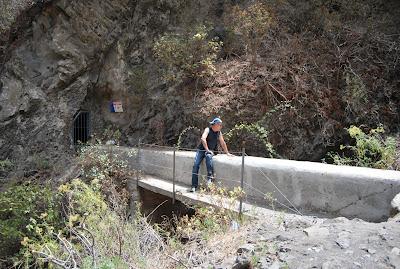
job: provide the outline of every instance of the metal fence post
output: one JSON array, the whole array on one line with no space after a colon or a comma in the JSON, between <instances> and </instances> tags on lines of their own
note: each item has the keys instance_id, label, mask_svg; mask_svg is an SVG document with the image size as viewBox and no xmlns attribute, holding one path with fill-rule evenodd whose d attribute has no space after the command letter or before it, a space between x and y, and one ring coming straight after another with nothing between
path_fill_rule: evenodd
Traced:
<instances>
[{"instance_id":1,"label":"metal fence post","mask_svg":"<svg viewBox=\"0 0 400 269\"><path fill-rule=\"evenodd\" d=\"M137 163L136 180L136 186L138 190L139 185L139 181L140 175L139 177L140 171L140 167L141 169L140 162L140 153L141 143L141 139L139 139L137 149Z\"/></svg>"},{"instance_id":2,"label":"metal fence post","mask_svg":"<svg viewBox=\"0 0 400 269\"><path fill-rule=\"evenodd\" d=\"M176 169L176 147L174 144L173 153L173 204L175 204L175 185Z\"/></svg>"},{"instance_id":3,"label":"metal fence post","mask_svg":"<svg viewBox=\"0 0 400 269\"><path fill-rule=\"evenodd\" d=\"M245 148L242 148L242 158L241 175L241 191L243 191L244 183L244 168ZM242 194L240 197L239 212L240 216L242 216L243 196L242 198Z\"/></svg>"}]
</instances>

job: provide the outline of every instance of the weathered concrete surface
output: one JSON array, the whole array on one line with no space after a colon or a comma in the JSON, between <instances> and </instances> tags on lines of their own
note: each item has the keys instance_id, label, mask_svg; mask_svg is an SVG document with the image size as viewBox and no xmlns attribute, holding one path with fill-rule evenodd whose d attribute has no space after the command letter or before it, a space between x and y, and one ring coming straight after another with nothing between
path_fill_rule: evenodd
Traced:
<instances>
[{"instance_id":1,"label":"weathered concrete surface","mask_svg":"<svg viewBox=\"0 0 400 269\"><path fill-rule=\"evenodd\" d=\"M178 183L175 187L175 197L177 201L181 201L189 204L193 204L211 206L223 208L239 213L239 201L233 201L227 198L218 197L205 193L196 192L196 193L189 192L189 187ZM146 175L138 183L139 187L149 190L154 193L160 194L167 197L173 198L173 185L171 181L164 180L152 176ZM249 203L243 202L242 207L242 214L259 219L276 215L273 210L257 206ZM286 212L285 217L292 219L300 216ZM315 218L306 216L302 216L303 219L308 219L311 223Z\"/></svg>"},{"instance_id":2,"label":"weathered concrete surface","mask_svg":"<svg viewBox=\"0 0 400 269\"><path fill-rule=\"evenodd\" d=\"M330 165L320 163L251 157L245 157L245 190L249 200L261 205L270 205L270 202L264 199L264 195L269 193L280 202L290 206L288 202L278 190L273 186L271 182L302 212L323 213L333 216L344 216L350 218L358 218L376 222L385 220L389 217L391 208L390 202L396 194L400 192L400 172L366 168ZM154 175L165 180L172 180L172 171L173 155L172 151L145 149L140 150L140 166L144 173ZM217 182L221 182L225 186L231 187L240 185L241 157L229 157L225 155L217 155L214 159L214 163ZM178 151L176 155L176 182L191 185L191 171L195 152L184 152ZM199 173L205 175L204 163Z\"/></svg>"},{"instance_id":3,"label":"weathered concrete surface","mask_svg":"<svg viewBox=\"0 0 400 269\"><path fill-rule=\"evenodd\" d=\"M287 206L291 205L283 196L287 197L295 207L304 213L320 214L330 216L342 216L350 218L360 218L364 220L376 222L385 220L390 216L392 199L400 192L400 172L396 171L346 166L340 166L309 162L278 159L271 159L247 156L245 159L244 188L248 201L263 206L271 206L271 199L265 199L265 195L269 194L279 202ZM125 156L132 168L137 168L138 159L141 171L145 174L152 175L158 178L172 181L173 152L168 150L140 149L139 157L134 154L135 149L122 147L109 147L109 150L119 151L119 156ZM229 188L240 186L241 164L241 157L237 156L231 157L222 154L214 157L214 162L216 181ZM176 182L187 186L191 186L191 174L195 153L184 151L176 151ZM204 181L206 174L204 161L200 170L199 180Z\"/></svg>"},{"instance_id":4,"label":"weathered concrete surface","mask_svg":"<svg viewBox=\"0 0 400 269\"><path fill-rule=\"evenodd\" d=\"M214 196L210 194L199 192L193 193L189 191L187 186L178 183L175 187L175 200L191 204L211 206L223 208L239 213L239 201L233 201L227 198ZM299 220L308 222L310 225L324 220L324 218L317 218L309 216L302 216L290 213L286 213L278 216L275 211L245 202L242 203L242 213L246 216L257 219L265 219L267 218L271 221L278 221L278 219L283 217L288 221L292 221ZM173 198L173 185L171 181L164 180L152 176L146 175L138 182L138 186L142 188L150 191L153 193L160 194L165 197ZM152 199L148 197L142 197L143 200Z\"/></svg>"}]
</instances>

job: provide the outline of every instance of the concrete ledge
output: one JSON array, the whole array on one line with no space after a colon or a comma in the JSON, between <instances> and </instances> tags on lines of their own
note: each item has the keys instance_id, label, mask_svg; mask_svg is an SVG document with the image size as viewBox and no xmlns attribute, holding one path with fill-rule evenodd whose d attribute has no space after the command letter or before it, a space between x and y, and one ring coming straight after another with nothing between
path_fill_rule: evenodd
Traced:
<instances>
[{"instance_id":1,"label":"concrete ledge","mask_svg":"<svg viewBox=\"0 0 400 269\"><path fill-rule=\"evenodd\" d=\"M245 157L245 185L244 190L248 196L249 200L259 205L267 206L271 203L264 199L264 195L269 193L281 203L290 206L288 202L273 185L270 181L303 213L326 214L333 217L340 216L351 218L358 218L376 222L385 220L389 217L391 208L390 203L394 196L400 192L400 172L396 171L346 166L339 166L319 163L254 157ZM173 152L166 150L140 149L140 165L142 172L167 180L172 180ZM218 155L213 158L217 181L228 187L240 186L241 162L241 157L229 157L225 155ZM187 186L191 186L191 173L195 152L177 151L176 156L176 181ZM203 163L200 173L205 177L205 168ZM131 149L119 147L118 151L126 151Z\"/></svg>"},{"instance_id":2,"label":"concrete ledge","mask_svg":"<svg viewBox=\"0 0 400 269\"><path fill-rule=\"evenodd\" d=\"M217 197L217 198L205 193L192 193L188 191L188 187L177 183L175 187L176 193L176 199L189 204L204 205L209 206L220 207L239 213L239 201L233 201L233 202L226 198ZM306 221L311 224L315 224L316 221L322 221L325 219L316 219L312 217L299 215L288 213L278 215L277 212L266 208L260 207L244 202L243 201L242 208L243 215L253 218L262 219L271 223L280 221L278 219L283 217L286 221L293 221L297 220ZM172 198L173 196L173 186L171 182L150 176L147 175L139 181L139 186L152 192L157 193Z\"/></svg>"}]
</instances>

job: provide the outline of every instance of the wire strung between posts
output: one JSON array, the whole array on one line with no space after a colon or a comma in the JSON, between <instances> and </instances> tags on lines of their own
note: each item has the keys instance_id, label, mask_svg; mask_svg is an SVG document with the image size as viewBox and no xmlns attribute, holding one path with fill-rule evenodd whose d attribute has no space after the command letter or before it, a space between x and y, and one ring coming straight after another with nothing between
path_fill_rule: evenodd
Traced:
<instances>
[{"instance_id":1,"label":"wire strung between posts","mask_svg":"<svg viewBox=\"0 0 400 269\"><path fill-rule=\"evenodd\" d=\"M296 210L282 203L277 200L274 200L274 202L275 202L281 206L282 206L297 214L301 214L296 208ZM257 189L245 182L244 183L244 184L257 192L261 194L265 197L266 194Z\"/></svg>"},{"instance_id":2,"label":"wire strung between posts","mask_svg":"<svg viewBox=\"0 0 400 269\"><path fill-rule=\"evenodd\" d=\"M163 166L143 161L142 162L148 165L154 166L157 167L166 169L171 170L173 170L173 168ZM193 174L199 176L203 176L202 174L189 172L185 171L181 171L182 173L187 174ZM230 181L238 183L240 183L240 181L229 179L218 177L219 179L223 180Z\"/></svg>"},{"instance_id":3,"label":"wire strung between posts","mask_svg":"<svg viewBox=\"0 0 400 269\"><path fill-rule=\"evenodd\" d=\"M289 209L294 212L303 216L303 215L294 205L283 193L273 182L260 168L256 167L259 172L273 185L275 189L277 189L280 194L284 197L295 210L287 206L276 200L274 201L284 207ZM173 150L174 148L175 147L157 145L153 144L140 143L139 145L142 145L152 147L167 148L165 149ZM244 183L245 185L264 195L266 195L260 191L252 186L245 182ZM177 148L183 150L195 151L199 150L200 151L207 151L205 150L196 149L182 148ZM161 168L168 169L172 170L172 168L162 166L154 165L156 164L147 163L154 166L157 166ZM229 179L221 178L220 179L229 181L238 182L240 183L240 181L233 180ZM194 174L196 173L192 173L183 171L183 173L187 173ZM233 153L237 153L242 154L242 152L230 152ZM246 152L244 156L249 156Z\"/></svg>"},{"instance_id":4,"label":"wire strung between posts","mask_svg":"<svg viewBox=\"0 0 400 269\"><path fill-rule=\"evenodd\" d=\"M298 214L302 215L300 211L299 211L292 205L295 209L295 210L292 208L276 200L273 202L275 202L280 205L297 214ZM173 170L173 168L169 167L161 166L163 165L158 165L144 161L142 161L143 163L156 167L171 170ZM265 196L266 194L255 188L246 182L244 182L245 185L259 193ZM240 181L236 180L229 179L225 178L217 177L218 179L228 181L239 183L241 183ZM183 173L188 174L194 174L198 176L203 176L202 174L189 172L184 171L180 171ZM273 184L276 188L278 188L277 187ZM288 199L284 196L287 200L289 200Z\"/></svg>"},{"instance_id":5,"label":"wire strung between posts","mask_svg":"<svg viewBox=\"0 0 400 269\"><path fill-rule=\"evenodd\" d=\"M259 167L256 167L257 170L272 184L278 191L290 204L297 212L299 214L302 216L304 215L293 205L293 204L283 193L273 182ZM250 156L246 154L244 154L247 156Z\"/></svg>"},{"instance_id":6,"label":"wire strung between posts","mask_svg":"<svg viewBox=\"0 0 400 269\"><path fill-rule=\"evenodd\" d=\"M164 146L160 145L152 144L141 143L140 145L142 146L146 146L152 148L164 148L169 150L173 150L174 148L175 147L168 146ZM177 152L178 151L180 150L193 151L205 151L207 150L202 150L195 148L190 148L176 147ZM230 153L239 154L243 153L242 152L234 151L230 151ZM222 151L215 151L218 153L224 154L224 152Z\"/></svg>"},{"instance_id":7,"label":"wire strung between posts","mask_svg":"<svg viewBox=\"0 0 400 269\"><path fill-rule=\"evenodd\" d=\"M197 148L192 149L188 148L177 147L177 150L196 151L194 152L199 151L208 151L206 150L201 150ZM243 152L239 151L229 151L229 153L234 154L240 154ZM218 151L214 151L220 154L225 154L225 152L224 151L216 150Z\"/></svg>"}]
</instances>

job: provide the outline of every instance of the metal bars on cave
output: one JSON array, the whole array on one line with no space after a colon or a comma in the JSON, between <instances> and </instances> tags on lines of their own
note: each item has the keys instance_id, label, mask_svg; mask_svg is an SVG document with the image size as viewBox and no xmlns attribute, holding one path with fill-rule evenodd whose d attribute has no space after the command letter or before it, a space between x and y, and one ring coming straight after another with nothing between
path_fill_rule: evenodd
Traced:
<instances>
[{"instance_id":1,"label":"metal bars on cave","mask_svg":"<svg viewBox=\"0 0 400 269\"><path fill-rule=\"evenodd\" d=\"M88 111L87 111L81 110L83 111L78 111L73 120L73 132L72 137L73 135L73 141L74 145L77 145L81 143L85 143L89 140L90 134L90 115Z\"/></svg>"},{"instance_id":2,"label":"metal bars on cave","mask_svg":"<svg viewBox=\"0 0 400 269\"><path fill-rule=\"evenodd\" d=\"M173 192L172 190L173 195L172 199L172 203L175 204L176 198L176 189L175 191L176 183L176 152L180 149L175 146L171 149L173 150L172 167L172 174ZM245 166L244 165L246 152L245 154L245 148L243 148L241 152L241 157L242 161L241 166L241 177L240 186L242 191L243 191L244 185L244 170ZM240 217L242 217L243 209L243 197L241 194L239 202L239 213ZM143 145L139 139L138 148L138 164L139 162L139 157L141 146ZM139 172L137 175L136 181L137 187L139 186L138 181L139 183Z\"/></svg>"}]
</instances>

